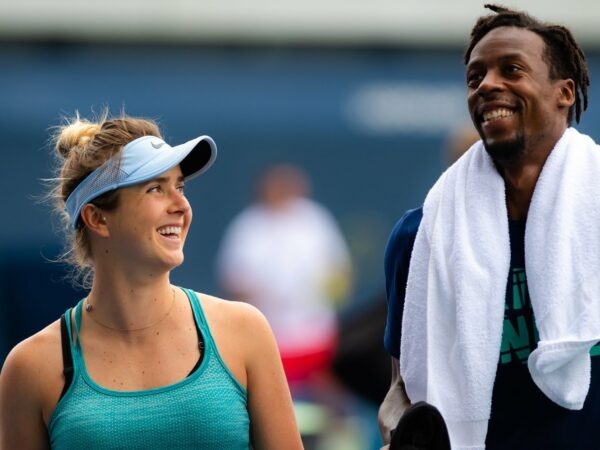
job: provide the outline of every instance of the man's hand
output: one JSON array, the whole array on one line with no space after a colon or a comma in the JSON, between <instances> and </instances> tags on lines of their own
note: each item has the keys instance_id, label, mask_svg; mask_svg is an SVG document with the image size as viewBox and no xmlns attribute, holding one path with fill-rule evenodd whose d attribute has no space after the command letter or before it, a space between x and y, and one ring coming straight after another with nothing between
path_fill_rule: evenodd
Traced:
<instances>
[{"instance_id":1,"label":"man's hand","mask_svg":"<svg viewBox=\"0 0 600 450\"><path fill-rule=\"evenodd\" d=\"M379 409L378 418L379 430L384 444L389 444L392 432L395 428L400 418L408 406L410 406L410 402L406 394L404 383L399 372L399 362L396 358L392 357L392 374L390 387ZM385 445L381 450L387 450L389 446Z\"/></svg>"}]
</instances>

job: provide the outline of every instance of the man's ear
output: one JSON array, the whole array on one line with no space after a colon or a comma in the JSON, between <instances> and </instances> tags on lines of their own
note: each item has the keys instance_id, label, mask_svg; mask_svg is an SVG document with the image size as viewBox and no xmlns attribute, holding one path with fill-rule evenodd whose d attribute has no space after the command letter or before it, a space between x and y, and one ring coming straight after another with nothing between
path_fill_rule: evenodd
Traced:
<instances>
[{"instance_id":1,"label":"man's ear","mask_svg":"<svg viewBox=\"0 0 600 450\"><path fill-rule=\"evenodd\" d=\"M101 209L91 203L87 203L81 210L81 218L84 223L89 230L93 233L101 237L109 237L110 233L107 225L107 221Z\"/></svg>"},{"instance_id":2,"label":"man's ear","mask_svg":"<svg viewBox=\"0 0 600 450\"><path fill-rule=\"evenodd\" d=\"M570 108L575 102L575 82L571 79L565 79L559 81L559 89L558 106L563 107Z\"/></svg>"}]
</instances>

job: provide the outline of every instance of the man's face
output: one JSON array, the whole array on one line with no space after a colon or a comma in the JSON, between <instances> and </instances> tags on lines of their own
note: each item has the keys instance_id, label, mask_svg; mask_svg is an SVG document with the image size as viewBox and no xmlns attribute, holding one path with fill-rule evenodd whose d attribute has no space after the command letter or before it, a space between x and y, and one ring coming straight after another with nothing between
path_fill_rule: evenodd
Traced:
<instances>
[{"instance_id":1,"label":"man's face","mask_svg":"<svg viewBox=\"0 0 600 450\"><path fill-rule=\"evenodd\" d=\"M549 68L544 58L545 43L539 35L526 29L514 27L498 27L487 33L473 48L466 70L469 111L474 124L480 135L490 156L498 162L512 163L519 160L524 156L542 146L552 148L557 134L559 138L566 125L566 111L560 107L558 99L561 91L561 80L550 81Z\"/></svg>"}]
</instances>

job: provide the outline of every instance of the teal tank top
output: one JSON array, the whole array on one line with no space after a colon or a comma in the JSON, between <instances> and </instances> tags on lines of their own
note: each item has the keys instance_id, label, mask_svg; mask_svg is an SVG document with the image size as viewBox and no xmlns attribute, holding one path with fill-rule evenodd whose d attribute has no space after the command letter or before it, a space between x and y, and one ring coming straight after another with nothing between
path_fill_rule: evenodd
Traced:
<instances>
[{"instance_id":1,"label":"teal tank top","mask_svg":"<svg viewBox=\"0 0 600 450\"><path fill-rule=\"evenodd\" d=\"M80 337L82 301L75 308L75 329L71 330L69 319L67 325L73 360L73 377L70 387L58 403L51 417L48 428L51 450L77 449L94 450L117 449L138 450L157 449L250 449L249 424L246 389L240 385L222 361L210 332L198 298L193 291L184 289L190 301L196 323L204 339L204 353L199 367L185 379L170 385L148 390L123 392L106 389L95 383L87 373L79 339L73 345L72 332ZM71 317L68 309L65 317Z\"/></svg>"}]
</instances>

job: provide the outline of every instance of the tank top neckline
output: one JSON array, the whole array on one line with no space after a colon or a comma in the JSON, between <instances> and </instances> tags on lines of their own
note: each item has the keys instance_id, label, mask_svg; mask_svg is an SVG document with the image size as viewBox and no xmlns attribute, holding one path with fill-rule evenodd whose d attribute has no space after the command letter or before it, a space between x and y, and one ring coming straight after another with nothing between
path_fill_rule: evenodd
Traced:
<instances>
[{"instance_id":1,"label":"tank top neckline","mask_svg":"<svg viewBox=\"0 0 600 450\"><path fill-rule=\"evenodd\" d=\"M83 299L79 301L75 308L75 325L74 330L70 329L70 321L67 320L70 335L75 331L76 341L74 345L70 337L70 342L74 357L74 379L80 374L85 383L97 392L107 395L118 397L131 397L157 394L179 388L195 381L205 370L208 364L213 348L212 342L203 311L195 292L189 289L176 287L185 293L189 301L192 308L194 320L204 342L202 359L199 366L194 372L182 379L173 383L153 388L140 390L122 391L107 388L95 382L88 373L83 354L83 350L80 342L79 331L81 327Z\"/></svg>"}]
</instances>

